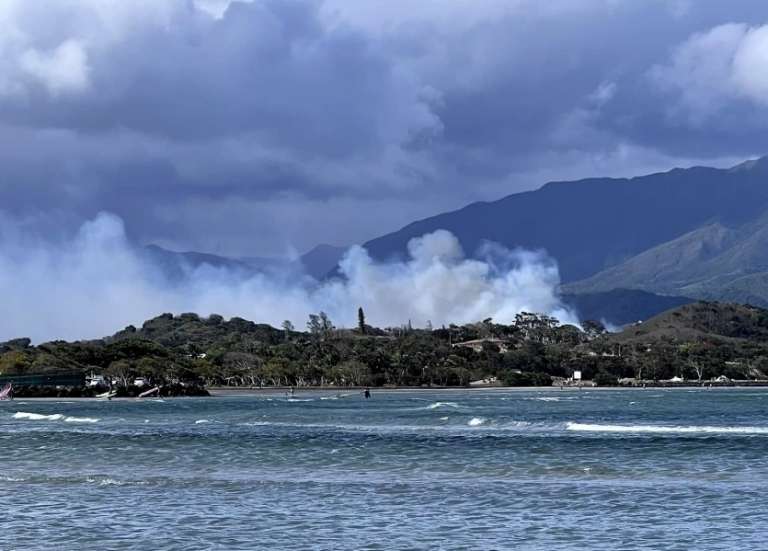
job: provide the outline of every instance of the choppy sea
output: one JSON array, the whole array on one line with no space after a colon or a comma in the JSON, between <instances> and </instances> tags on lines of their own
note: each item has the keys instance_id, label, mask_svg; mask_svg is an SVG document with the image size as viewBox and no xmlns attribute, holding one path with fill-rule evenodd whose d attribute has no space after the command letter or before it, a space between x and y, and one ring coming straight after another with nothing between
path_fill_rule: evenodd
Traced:
<instances>
[{"instance_id":1,"label":"choppy sea","mask_svg":"<svg viewBox=\"0 0 768 551\"><path fill-rule=\"evenodd\" d=\"M280 393L192 399L100 400L17 400L0 404L0 549L181 549L354 549L695 550L768 549L768 496L768 391L749 389L552 390L524 391L374 391L370 401L357 392L299 392L292 398Z\"/></svg>"}]
</instances>

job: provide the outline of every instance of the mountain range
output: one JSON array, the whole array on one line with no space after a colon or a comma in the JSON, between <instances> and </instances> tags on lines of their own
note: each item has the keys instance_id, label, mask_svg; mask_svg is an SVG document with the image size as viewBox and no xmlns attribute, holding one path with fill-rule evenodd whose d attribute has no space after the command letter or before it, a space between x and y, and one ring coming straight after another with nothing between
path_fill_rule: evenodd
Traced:
<instances>
[{"instance_id":1,"label":"mountain range","mask_svg":"<svg viewBox=\"0 0 768 551\"><path fill-rule=\"evenodd\" d=\"M248 277L258 273L268 273L273 271L305 273L319 280L335 268L345 252L347 248L322 244L295 258L261 257L243 257L235 258L191 251L179 252L169 250L154 244L139 248L138 255L157 268L171 281L181 280L192 270L204 265L228 270L234 274Z\"/></svg>"},{"instance_id":2,"label":"mountain range","mask_svg":"<svg viewBox=\"0 0 768 551\"><path fill-rule=\"evenodd\" d=\"M410 239L438 229L446 229L455 234L466 251L477 251L485 241L492 241L511 248L544 249L558 262L563 283L570 283L591 277L599 272L620 264L652 248L714 223L730 228L739 227L756 219L768 209L768 157L726 169L696 167L632 178L593 178L570 182L552 182L535 191L513 194L496 201L473 203L459 210L442 214L412 223L397 231L369 241L364 246L374 258L385 259L403 254Z\"/></svg>"},{"instance_id":3,"label":"mountain range","mask_svg":"<svg viewBox=\"0 0 768 551\"><path fill-rule=\"evenodd\" d=\"M477 202L458 210L417 221L395 232L370 241L364 245L375 258L384 259L401 256L409 239L440 228L453 232L467 251L478 251L485 240L513 248L543 249L559 262L564 299L583 314L588 311L594 318L602 314L615 323L626 323L696 299L728 301L768 306L768 156L725 169L695 167L631 178L594 178L569 182L548 183L539 190L511 195L494 202Z\"/></svg>"},{"instance_id":4,"label":"mountain range","mask_svg":"<svg viewBox=\"0 0 768 551\"><path fill-rule=\"evenodd\" d=\"M617 265L602 271L584 280L564 286L571 293L602 292L619 286L659 293L683 295L696 298L763 305L768 304L768 214L740 226L728 227L719 222L708 224L674 239L651 248Z\"/></svg>"},{"instance_id":5,"label":"mountain range","mask_svg":"<svg viewBox=\"0 0 768 551\"><path fill-rule=\"evenodd\" d=\"M584 317L601 318L619 324L647 318L662 311L698 299L728 301L768 306L768 156L727 168L694 167L630 178L598 178L549 183L537 190L509 195L496 201L473 203L463 208L416 221L396 231L363 243L371 256L381 261L405 258L408 240L442 228L453 233L470 256L478 254L485 242L495 242L511 249L518 247L545 251L559 263L564 300ZM332 274L344 248L321 246L298 259L315 278ZM274 265L269 259L221 259L243 269L262 270ZM196 253L182 253L186 262L208 262L207 256Z\"/></svg>"}]
</instances>

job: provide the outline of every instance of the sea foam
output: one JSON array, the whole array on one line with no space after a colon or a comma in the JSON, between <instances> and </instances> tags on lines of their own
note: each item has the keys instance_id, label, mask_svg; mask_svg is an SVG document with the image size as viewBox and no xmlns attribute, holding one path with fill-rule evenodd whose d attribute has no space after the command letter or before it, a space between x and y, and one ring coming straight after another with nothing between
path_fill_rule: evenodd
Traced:
<instances>
[{"instance_id":1,"label":"sea foam","mask_svg":"<svg viewBox=\"0 0 768 551\"><path fill-rule=\"evenodd\" d=\"M22 412L16 412L13 416L14 419L41 420L51 420L49 421L59 420L63 419L65 416L61 414L55 414L47 415L34 413Z\"/></svg>"},{"instance_id":2,"label":"sea foam","mask_svg":"<svg viewBox=\"0 0 768 551\"><path fill-rule=\"evenodd\" d=\"M73 423L96 423L101 420L97 418L87 417L81 417L69 416L64 418L64 422Z\"/></svg>"},{"instance_id":3,"label":"sea foam","mask_svg":"<svg viewBox=\"0 0 768 551\"><path fill-rule=\"evenodd\" d=\"M435 402L426 407L426 409L430 409L430 410L439 408L443 407L447 407L456 408L460 407L457 403L453 402Z\"/></svg>"},{"instance_id":4,"label":"sea foam","mask_svg":"<svg viewBox=\"0 0 768 551\"><path fill-rule=\"evenodd\" d=\"M100 418L67 416L61 414L52 414L48 415L25 412L16 412L13 416L14 419L21 419L37 421L62 421L70 423L94 423L99 422Z\"/></svg>"},{"instance_id":5,"label":"sea foam","mask_svg":"<svg viewBox=\"0 0 768 551\"><path fill-rule=\"evenodd\" d=\"M590 432L623 433L680 434L768 434L768 427L748 426L674 426L652 425L623 425L591 424L570 422L566 424L566 429L571 431Z\"/></svg>"}]
</instances>

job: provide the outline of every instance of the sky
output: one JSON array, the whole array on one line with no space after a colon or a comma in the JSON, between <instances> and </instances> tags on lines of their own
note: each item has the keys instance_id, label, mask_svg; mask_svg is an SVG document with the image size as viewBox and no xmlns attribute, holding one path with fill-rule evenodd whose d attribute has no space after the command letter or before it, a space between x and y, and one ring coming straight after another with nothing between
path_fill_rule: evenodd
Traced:
<instances>
[{"instance_id":1,"label":"sky","mask_svg":"<svg viewBox=\"0 0 768 551\"><path fill-rule=\"evenodd\" d=\"M768 14L763 0L371 0L58 0L54 2L0 0L0 214L4 228L49 240L76 238L84 223L106 212L119 218L130 243L155 243L176 250L194 250L234 256L295 254L320 243L359 244L419 218L540 186L548 181L595 176L627 176L697 164L725 166L768 152Z\"/></svg>"}]
</instances>

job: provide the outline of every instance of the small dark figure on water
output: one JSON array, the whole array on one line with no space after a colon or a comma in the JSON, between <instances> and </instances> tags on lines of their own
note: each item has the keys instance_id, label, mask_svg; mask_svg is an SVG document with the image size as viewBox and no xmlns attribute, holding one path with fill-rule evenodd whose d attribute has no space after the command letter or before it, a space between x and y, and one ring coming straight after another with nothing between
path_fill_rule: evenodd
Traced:
<instances>
[{"instance_id":1,"label":"small dark figure on water","mask_svg":"<svg viewBox=\"0 0 768 551\"><path fill-rule=\"evenodd\" d=\"M371 398L370 388L366 388L364 391L364 397L367 399Z\"/></svg>"}]
</instances>

